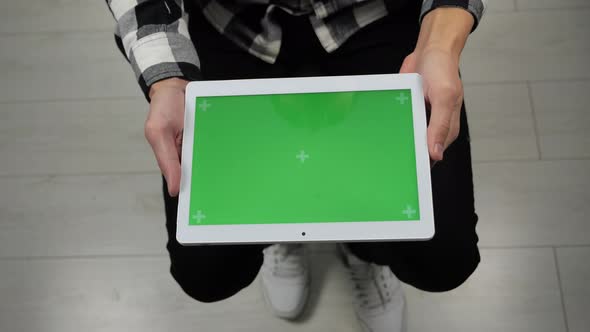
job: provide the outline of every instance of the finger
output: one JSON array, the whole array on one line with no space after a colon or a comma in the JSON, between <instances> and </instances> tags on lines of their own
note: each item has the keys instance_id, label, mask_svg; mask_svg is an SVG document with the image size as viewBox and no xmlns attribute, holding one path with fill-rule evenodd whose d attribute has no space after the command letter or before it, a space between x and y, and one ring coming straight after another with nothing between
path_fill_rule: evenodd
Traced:
<instances>
[{"instance_id":1,"label":"finger","mask_svg":"<svg viewBox=\"0 0 590 332\"><path fill-rule=\"evenodd\" d=\"M460 131L460 121L461 109L459 108L453 112L450 125L450 130L444 145L445 150L456 140Z\"/></svg>"},{"instance_id":2,"label":"finger","mask_svg":"<svg viewBox=\"0 0 590 332\"><path fill-rule=\"evenodd\" d=\"M411 73L415 72L416 62L416 58L413 53L412 53L405 58L400 69L400 73Z\"/></svg>"},{"instance_id":3,"label":"finger","mask_svg":"<svg viewBox=\"0 0 590 332\"><path fill-rule=\"evenodd\" d=\"M441 161L443 158L445 146L451 127L451 121L453 112L453 108L446 103L437 103L431 102L432 108L429 126L427 131L428 141L428 146L430 157L433 161Z\"/></svg>"},{"instance_id":4,"label":"finger","mask_svg":"<svg viewBox=\"0 0 590 332\"><path fill-rule=\"evenodd\" d=\"M153 147L158 164L166 179L170 196L175 197L178 195L180 187L180 180L181 168L176 145L175 146L173 137L161 141Z\"/></svg>"},{"instance_id":5,"label":"finger","mask_svg":"<svg viewBox=\"0 0 590 332\"><path fill-rule=\"evenodd\" d=\"M180 184L180 176L181 172L179 154L175 136L171 133L164 131L156 131L147 135L157 160L160 169L166 180L170 196L174 197L178 195Z\"/></svg>"}]
</instances>

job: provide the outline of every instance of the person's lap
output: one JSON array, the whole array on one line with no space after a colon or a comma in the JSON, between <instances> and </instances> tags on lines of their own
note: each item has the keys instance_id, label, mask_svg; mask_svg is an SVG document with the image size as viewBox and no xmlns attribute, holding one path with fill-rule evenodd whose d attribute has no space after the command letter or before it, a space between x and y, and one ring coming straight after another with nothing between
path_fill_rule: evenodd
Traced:
<instances>
[{"instance_id":1,"label":"person's lap","mask_svg":"<svg viewBox=\"0 0 590 332\"><path fill-rule=\"evenodd\" d=\"M243 51L213 29L202 17L191 20L190 32L200 57L203 77L208 80L304 76L372 74L398 72L404 57L413 50L418 32L417 13L405 16L385 18L367 27L351 37L340 49L330 54L324 53L308 23L303 19L280 14L279 20L285 25L281 54L275 65L268 64ZM432 240L421 242L391 242L349 243L350 250L364 260L391 267L392 271L403 281L423 290L432 291L444 291L457 287L467 279L480 261L475 228L477 217L474 210L469 137L465 111L463 106L459 138L445 153L445 160L434 167L432 173L436 234ZM184 247L175 240L177 199L168 196L164 181L164 192L169 240L167 246L171 260L171 273L187 294L200 301L209 302L223 299L231 296L250 284L255 278L262 263L262 249L268 245L232 245Z\"/></svg>"}]
</instances>

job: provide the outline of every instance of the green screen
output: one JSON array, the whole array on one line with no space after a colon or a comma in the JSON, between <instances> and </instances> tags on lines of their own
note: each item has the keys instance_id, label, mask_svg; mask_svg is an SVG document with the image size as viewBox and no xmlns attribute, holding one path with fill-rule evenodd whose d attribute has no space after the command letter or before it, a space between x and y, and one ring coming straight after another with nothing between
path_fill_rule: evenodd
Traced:
<instances>
[{"instance_id":1,"label":"green screen","mask_svg":"<svg viewBox=\"0 0 590 332\"><path fill-rule=\"evenodd\" d=\"M415 220L420 219L410 90L373 91L206 97L196 98L194 143L189 225L259 224Z\"/></svg>"}]
</instances>

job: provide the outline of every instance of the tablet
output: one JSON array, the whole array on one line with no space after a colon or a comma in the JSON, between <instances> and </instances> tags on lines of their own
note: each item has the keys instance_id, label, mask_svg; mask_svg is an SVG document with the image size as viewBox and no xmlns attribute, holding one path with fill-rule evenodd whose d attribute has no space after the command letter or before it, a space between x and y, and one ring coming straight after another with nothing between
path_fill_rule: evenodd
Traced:
<instances>
[{"instance_id":1,"label":"tablet","mask_svg":"<svg viewBox=\"0 0 590 332\"><path fill-rule=\"evenodd\" d=\"M421 78L418 74L375 75L212 81L191 82L187 86L181 169L181 180L177 220L177 240L184 245L209 244L353 241L386 241L430 239L434 233L429 158L426 137L426 118Z\"/></svg>"}]
</instances>

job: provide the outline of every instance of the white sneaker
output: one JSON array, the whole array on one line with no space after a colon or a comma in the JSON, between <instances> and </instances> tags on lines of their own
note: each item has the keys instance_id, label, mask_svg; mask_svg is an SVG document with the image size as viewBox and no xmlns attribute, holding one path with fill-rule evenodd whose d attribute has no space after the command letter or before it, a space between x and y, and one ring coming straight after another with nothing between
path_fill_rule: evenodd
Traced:
<instances>
[{"instance_id":1,"label":"white sneaker","mask_svg":"<svg viewBox=\"0 0 590 332\"><path fill-rule=\"evenodd\" d=\"M286 319L296 319L301 313L306 303L309 291L310 277L305 249L302 244L276 244L263 249L264 261L260 271L262 288L264 298L267 304L273 311L276 316Z\"/></svg>"},{"instance_id":2,"label":"white sneaker","mask_svg":"<svg viewBox=\"0 0 590 332\"><path fill-rule=\"evenodd\" d=\"M405 302L405 298L401 283L394 275L389 267L374 264L363 261L350 252L344 245L339 245L343 254L345 263L350 271L350 275L353 285L353 304L357 318L364 332L399 332L406 331Z\"/></svg>"}]
</instances>

